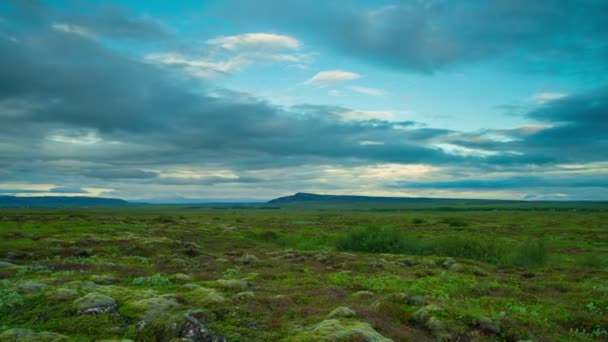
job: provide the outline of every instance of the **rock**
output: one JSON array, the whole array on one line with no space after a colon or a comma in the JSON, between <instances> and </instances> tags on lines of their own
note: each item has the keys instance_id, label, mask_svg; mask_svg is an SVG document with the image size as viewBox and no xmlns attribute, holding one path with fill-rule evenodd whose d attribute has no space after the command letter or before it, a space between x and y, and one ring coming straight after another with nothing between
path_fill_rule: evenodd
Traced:
<instances>
[{"instance_id":1,"label":"rock","mask_svg":"<svg viewBox=\"0 0 608 342\"><path fill-rule=\"evenodd\" d=\"M227 338L220 336L215 336L211 334L207 329L204 324L205 313L201 311L192 311L188 312L184 315L185 321L182 325L178 333L178 337L183 341L212 342L227 342Z\"/></svg>"},{"instance_id":2,"label":"rock","mask_svg":"<svg viewBox=\"0 0 608 342\"><path fill-rule=\"evenodd\" d=\"M374 293L369 291L359 291L355 293L354 292L353 296L360 299L368 299L373 297L374 295Z\"/></svg>"},{"instance_id":3,"label":"rock","mask_svg":"<svg viewBox=\"0 0 608 342\"><path fill-rule=\"evenodd\" d=\"M19 267L20 266L9 262L0 261L0 269L11 268L15 267Z\"/></svg>"},{"instance_id":4,"label":"rock","mask_svg":"<svg viewBox=\"0 0 608 342\"><path fill-rule=\"evenodd\" d=\"M411 296L413 297L409 297L406 301L407 304L411 306L423 306L427 303L426 302L423 297L419 296Z\"/></svg>"},{"instance_id":5,"label":"rock","mask_svg":"<svg viewBox=\"0 0 608 342\"><path fill-rule=\"evenodd\" d=\"M249 287L249 283L247 280L243 279L221 279L216 281L217 286L227 290L238 291L243 291L248 289Z\"/></svg>"},{"instance_id":6,"label":"rock","mask_svg":"<svg viewBox=\"0 0 608 342\"><path fill-rule=\"evenodd\" d=\"M237 300L246 300L254 297L255 296L253 292L251 291L244 291L246 292L241 292L236 294L236 296L235 296Z\"/></svg>"},{"instance_id":7,"label":"rock","mask_svg":"<svg viewBox=\"0 0 608 342\"><path fill-rule=\"evenodd\" d=\"M342 306L335 309L326 316L330 319L335 318L344 318L355 317L356 313L351 309L347 307Z\"/></svg>"},{"instance_id":8,"label":"rock","mask_svg":"<svg viewBox=\"0 0 608 342\"><path fill-rule=\"evenodd\" d=\"M230 261L227 259L223 258L219 258L215 260L216 262L221 263L227 263Z\"/></svg>"},{"instance_id":9,"label":"rock","mask_svg":"<svg viewBox=\"0 0 608 342\"><path fill-rule=\"evenodd\" d=\"M97 284L106 285L110 285L116 283L116 278L110 275L93 275L90 280Z\"/></svg>"},{"instance_id":10,"label":"rock","mask_svg":"<svg viewBox=\"0 0 608 342\"><path fill-rule=\"evenodd\" d=\"M177 282L182 283L186 283L190 282L192 278L188 275L182 273L178 273L173 275L173 279Z\"/></svg>"},{"instance_id":11,"label":"rock","mask_svg":"<svg viewBox=\"0 0 608 342\"><path fill-rule=\"evenodd\" d=\"M5 342L63 342L68 341L68 337L57 333L47 332L41 332L37 333L31 330L27 329L10 329L0 334L0 341Z\"/></svg>"},{"instance_id":12,"label":"rock","mask_svg":"<svg viewBox=\"0 0 608 342\"><path fill-rule=\"evenodd\" d=\"M437 305L431 304L427 305L420 309L415 312L414 311L413 317L417 320L421 322L425 322L434 312L442 311L443 309Z\"/></svg>"},{"instance_id":13,"label":"rock","mask_svg":"<svg viewBox=\"0 0 608 342\"><path fill-rule=\"evenodd\" d=\"M118 306L116 300L113 298L96 292L92 292L82 297L77 299L73 302L74 306L78 309L79 314L99 314L116 310Z\"/></svg>"},{"instance_id":14,"label":"rock","mask_svg":"<svg viewBox=\"0 0 608 342\"><path fill-rule=\"evenodd\" d=\"M68 288L59 288L57 289L52 291L46 294L46 296L49 300L59 302L59 301L72 300L78 297L79 297L79 293L76 290Z\"/></svg>"},{"instance_id":15,"label":"rock","mask_svg":"<svg viewBox=\"0 0 608 342\"><path fill-rule=\"evenodd\" d=\"M40 283L28 281L20 284L17 287L18 291L23 292L28 292L26 293L33 292L42 291L47 289L48 285Z\"/></svg>"},{"instance_id":16,"label":"rock","mask_svg":"<svg viewBox=\"0 0 608 342\"><path fill-rule=\"evenodd\" d=\"M443 268L448 269L454 264L457 262L452 258L447 258L443 261L442 266Z\"/></svg>"},{"instance_id":17,"label":"rock","mask_svg":"<svg viewBox=\"0 0 608 342\"><path fill-rule=\"evenodd\" d=\"M490 318L488 317L479 317L477 321L478 326L483 330L494 334L499 334L500 332L500 326Z\"/></svg>"},{"instance_id":18,"label":"rock","mask_svg":"<svg viewBox=\"0 0 608 342\"><path fill-rule=\"evenodd\" d=\"M260 260L254 255L248 254L237 259L237 262L239 262L246 265L252 264Z\"/></svg>"}]
</instances>

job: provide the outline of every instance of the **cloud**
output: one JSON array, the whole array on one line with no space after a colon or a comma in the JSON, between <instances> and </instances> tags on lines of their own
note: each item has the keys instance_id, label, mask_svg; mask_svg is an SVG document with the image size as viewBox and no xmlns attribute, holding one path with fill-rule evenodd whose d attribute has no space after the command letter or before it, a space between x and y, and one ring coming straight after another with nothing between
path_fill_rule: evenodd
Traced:
<instances>
[{"instance_id":1,"label":"cloud","mask_svg":"<svg viewBox=\"0 0 608 342\"><path fill-rule=\"evenodd\" d=\"M394 120L395 116L394 113L385 111L346 111L339 114L340 118L345 121L361 121L376 120L389 121Z\"/></svg>"},{"instance_id":2,"label":"cloud","mask_svg":"<svg viewBox=\"0 0 608 342\"><path fill-rule=\"evenodd\" d=\"M279 3L269 0L262 0L251 3L241 0L222 2L226 16L239 25L271 25L286 32L300 36L308 42L320 44L344 56L395 69L427 73L448 69L456 66L483 61L494 61L505 62L508 68L518 68L528 71L569 73L584 70L593 72L596 78L601 77L601 71L606 71L606 42L608 38L608 25L603 15L607 9L606 2L602 0L565 1L555 0L523 1L502 0L446 1L404 1L388 5L359 1L317 3L300 1L286 1Z\"/></svg>"},{"instance_id":3,"label":"cloud","mask_svg":"<svg viewBox=\"0 0 608 342\"><path fill-rule=\"evenodd\" d=\"M213 46L218 46L227 50L250 49L268 49L272 50L297 49L301 48L301 42L294 38L289 36L269 33L246 33L244 34L229 36L224 36L208 40L206 43Z\"/></svg>"},{"instance_id":4,"label":"cloud","mask_svg":"<svg viewBox=\"0 0 608 342\"><path fill-rule=\"evenodd\" d=\"M206 41L208 48L201 52L195 52L185 53L172 51L166 52L153 52L146 54L145 59L149 63L178 68L193 76L203 78L211 78L221 75L232 74L258 63L280 63L299 68L306 68L314 59L316 53L292 51L301 49L301 43L295 38L283 35L264 33L246 33L241 35L217 37Z\"/></svg>"},{"instance_id":5,"label":"cloud","mask_svg":"<svg viewBox=\"0 0 608 342\"><path fill-rule=\"evenodd\" d=\"M350 86L347 88L355 92L367 95L379 97L387 96L389 94L386 91L381 89L368 87L358 86Z\"/></svg>"},{"instance_id":6,"label":"cloud","mask_svg":"<svg viewBox=\"0 0 608 342\"><path fill-rule=\"evenodd\" d=\"M551 101L560 99L565 97L569 95L568 94L559 92L544 92L540 93L537 93L532 96L532 100L538 103L543 103Z\"/></svg>"},{"instance_id":7,"label":"cloud","mask_svg":"<svg viewBox=\"0 0 608 342\"><path fill-rule=\"evenodd\" d=\"M78 35L87 38L91 39L96 38L95 34L87 29L87 28L77 25L62 23L56 23L51 26L54 30Z\"/></svg>"},{"instance_id":8,"label":"cloud","mask_svg":"<svg viewBox=\"0 0 608 342\"><path fill-rule=\"evenodd\" d=\"M306 84L314 85L323 87L339 83L346 82L358 79L362 76L354 72L342 70L328 70L326 71L321 71L316 74L312 77L303 83Z\"/></svg>"}]
</instances>

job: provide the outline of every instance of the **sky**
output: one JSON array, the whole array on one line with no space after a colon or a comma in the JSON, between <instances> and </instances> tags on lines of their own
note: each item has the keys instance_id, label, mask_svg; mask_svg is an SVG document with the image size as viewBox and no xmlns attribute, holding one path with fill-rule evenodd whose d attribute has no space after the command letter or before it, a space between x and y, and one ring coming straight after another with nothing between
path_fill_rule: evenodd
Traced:
<instances>
[{"instance_id":1,"label":"sky","mask_svg":"<svg viewBox=\"0 0 608 342\"><path fill-rule=\"evenodd\" d=\"M298 192L369 195L532 200L608 200L608 2L603 0L547 0L273 1L269 0L177 1L11 0L0 2L0 195L35 196L47 195L96 196L162 202L265 200Z\"/></svg>"}]
</instances>

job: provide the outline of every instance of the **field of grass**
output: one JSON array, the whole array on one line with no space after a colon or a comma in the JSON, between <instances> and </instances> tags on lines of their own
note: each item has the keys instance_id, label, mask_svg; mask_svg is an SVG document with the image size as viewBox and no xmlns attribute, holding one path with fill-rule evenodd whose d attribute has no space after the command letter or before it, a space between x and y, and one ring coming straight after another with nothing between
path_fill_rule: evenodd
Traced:
<instances>
[{"instance_id":1,"label":"field of grass","mask_svg":"<svg viewBox=\"0 0 608 342\"><path fill-rule=\"evenodd\" d=\"M430 208L423 205L394 207L288 206L152 206L86 209L0 209L0 341L97 341L101 340L168 341L600 341L608 340L608 213L606 205L580 203L572 206L514 204L476 207Z\"/></svg>"}]
</instances>

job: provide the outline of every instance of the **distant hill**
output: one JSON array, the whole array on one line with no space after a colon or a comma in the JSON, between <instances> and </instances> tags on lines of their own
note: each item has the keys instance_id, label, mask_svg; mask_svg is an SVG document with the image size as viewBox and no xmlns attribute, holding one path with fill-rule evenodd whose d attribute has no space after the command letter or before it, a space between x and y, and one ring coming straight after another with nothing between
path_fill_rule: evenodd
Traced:
<instances>
[{"instance_id":1,"label":"distant hill","mask_svg":"<svg viewBox=\"0 0 608 342\"><path fill-rule=\"evenodd\" d=\"M77 196L73 197L61 196L45 196L27 197L5 196L0 196L0 207L78 207L101 206L123 206L128 204L127 201L120 199Z\"/></svg>"},{"instance_id":2,"label":"distant hill","mask_svg":"<svg viewBox=\"0 0 608 342\"><path fill-rule=\"evenodd\" d=\"M395 204L400 203L461 203L465 202L469 203L512 202L520 202L518 201L488 200L476 199L459 199L437 198L411 197L385 197L365 196L343 195L328 195L309 193L296 193L296 194L289 196L277 198L269 201L266 203L273 204L308 203L330 204L383 203L391 203Z\"/></svg>"}]
</instances>

